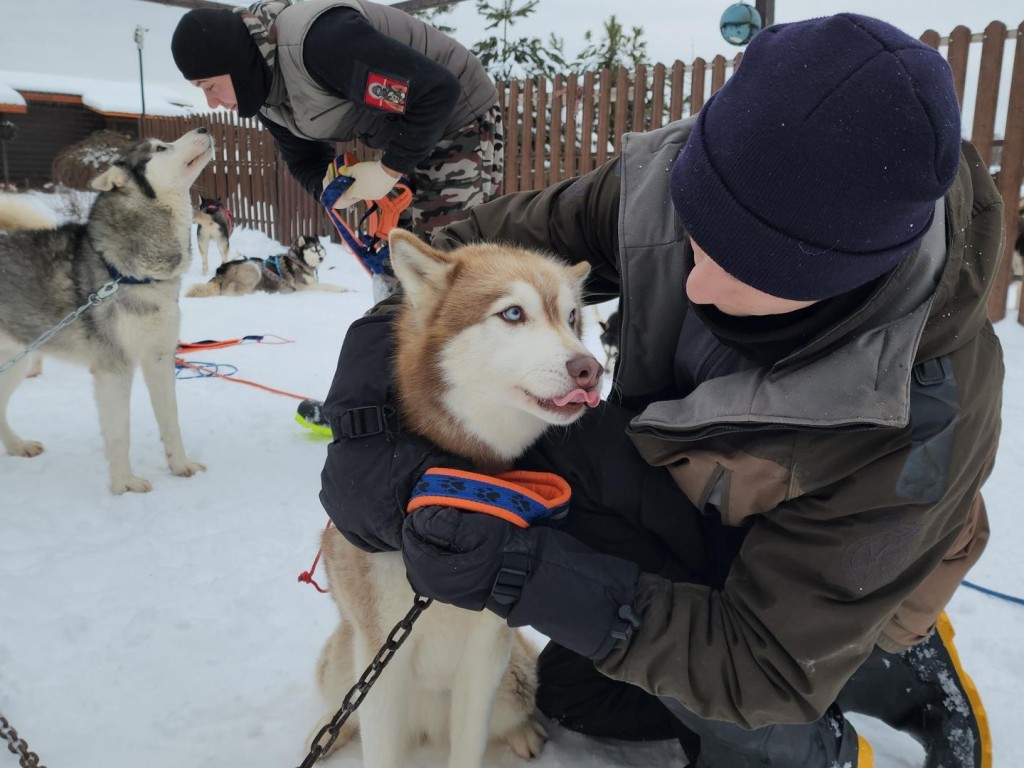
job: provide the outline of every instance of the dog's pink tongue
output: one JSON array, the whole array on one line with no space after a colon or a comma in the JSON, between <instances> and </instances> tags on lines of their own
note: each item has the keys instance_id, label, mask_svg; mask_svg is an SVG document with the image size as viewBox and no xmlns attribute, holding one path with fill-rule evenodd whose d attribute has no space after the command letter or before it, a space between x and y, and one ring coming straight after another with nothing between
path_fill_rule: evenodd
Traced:
<instances>
[{"instance_id":1,"label":"dog's pink tongue","mask_svg":"<svg viewBox=\"0 0 1024 768\"><path fill-rule=\"evenodd\" d=\"M563 396L557 396L551 399L558 406L563 406L568 404L585 403L590 407L597 407L600 401L600 392L596 390L588 391L578 388Z\"/></svg>"}]
</instances>

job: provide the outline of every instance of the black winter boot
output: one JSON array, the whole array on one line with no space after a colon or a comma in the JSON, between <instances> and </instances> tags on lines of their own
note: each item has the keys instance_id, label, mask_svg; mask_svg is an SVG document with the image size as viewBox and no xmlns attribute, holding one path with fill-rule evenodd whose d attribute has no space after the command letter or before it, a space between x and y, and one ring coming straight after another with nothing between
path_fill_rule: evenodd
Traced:
<instances>
[{"instance_id":1,"label":"black winter boot","mask_svg":"<svg viewBox=\"0 0 1024 768\"><path fill-rule=\"evenodd\" d=\"M962 669L953 641L953 628L944 612L938 620L936 630L923 642L899 654L889 654L877 648L845 686L838 700L845 711L862 713L879 719L895 729L906 733L922 744L927 754L925 768L991 768L991 741L986 714L973 682Z\"/></svg>"}]
</instances>

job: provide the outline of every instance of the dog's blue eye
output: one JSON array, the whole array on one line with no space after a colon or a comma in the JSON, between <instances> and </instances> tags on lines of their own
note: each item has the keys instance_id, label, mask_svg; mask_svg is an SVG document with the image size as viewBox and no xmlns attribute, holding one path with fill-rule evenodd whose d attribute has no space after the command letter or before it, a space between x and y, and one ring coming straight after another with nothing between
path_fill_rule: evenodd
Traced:
<instances>
[{"instance_id":1,"label":"dog's blue eye","mask_svg":"<svg viewBox=\"0 0 1024 768\"><path fill-rule=\"evenodd\" d=\"M511 306L503 311L500 316L506 321L512 323L519 323L523 321L525 316L523 310L518 306Z\"/></svg>"}]
</instances>

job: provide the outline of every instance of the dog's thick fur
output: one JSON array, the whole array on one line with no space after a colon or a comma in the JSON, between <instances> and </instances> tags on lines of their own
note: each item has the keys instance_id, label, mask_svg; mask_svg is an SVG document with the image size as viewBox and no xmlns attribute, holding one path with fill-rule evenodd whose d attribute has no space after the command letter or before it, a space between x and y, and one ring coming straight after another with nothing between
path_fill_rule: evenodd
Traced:
<instances>
[{"instance_id":1,"label":"dog's thick fur","mask_svg":"<svg viewBox=\"0 0 1024 768\"><path fill-rule=\"evenodd\" d=\"M208 261L208 253L210 242L215 243L220 253L222 265L230 259L230 239L233 229L233 222L229 212L220 199L201 197L199 206L195 209L194 218L197 225L197 243L201 258L201 275L207 275L209 266Z\"/></svg>"},{"instance_id":2,"label":"dog's thick fur","mask_svg":"<svg viewBox=\"0 0 1024 768\"><path fill-rule=\"evenodd\" d=\"M326 255L326 251L317 238L300 235L287 252L267 259L251 258L237 259L223 263L208 282L191 285L185 295L189 297L238 296L260 291L272 293L289 293L299 291L315 290L335 292L344 292L348 290L341 286L319 283L317 272Z\"/></svg>"},{"instance_id":3,"label":"dog's thick fur","mask_svg":"<svg viewBox=\"0 0 1024 768\"><path fill-rule=\"evenodd\" d=\"M573 373L584 360L592 376L587 388L596 402L601 369L580 340L580 296L589 265L567 266L540 254L494 245L471 245L446 254L433 250L405 231L393 230L390 239L392 265L407 295L397 321L396 381L404 423L450 452L464 456L485 472L506 468L552 424L569 425L586 409L582 402L555 405L581 386ZM418 620L408 641L393 657L358 711L365 768L404 768L409 745L421 740L450 746L449 768L478 768L489 740L503 740L523 759L539 754L547 734L532 717L536 687L535 650L500 618L489 612L471 612L434 602ZM400 552L368 554L352 546L332 525L322 537L322 552L332 594L342 621L321 651L317 679L330 709L317 728L328 723L347 691L378 651L391 630L413 604ZM357 728L350 718L335 744L347 742Z\"/></svg>"},{"instance_id":4,"label":"dog's thick fur","mask_svg":"<svg viewBox=\"0 0 1024 768\"><path fill-rule=\"evenodd\" d=\"M192 208L188 190L212 156L213 141L206 129L196 129L171 144L153 139L141 141L91 183L99 192L85 224L66 224L56 229L19 232L0 238L0 360L10 359L76 309L116 275L153 282L142 284L119 283L117 291L58 332L39 350L90 367L110 471L110 486L114 493L151 491L151 484L133 473L129 459L129 401L135 367L142 368L171 472L188 477L205 468L186 456L179 427L175 389L174 354L179 336L180 314L178 303L182 274L189 268ZM9 454L31 458L44 450L40 443L20 438L7 422L7 403L29 368L28 358L0 374L0 441Z\"/></svg>"},{"instance_id":5,"label":"dog's thick fur","mask_svg":"<svg viewBox=\"0 0 1024 768\"><path fill-rule=\"evenodd\" d=\"M53 229L56 224L55 220L30 201L23 195L8 193L0 193L0 232L10 232L41 229Z\"/></svg>"},{"instance_id":6,"label":"dog's thick fur","mask_svg":"<svg viewBox=\"0 0 1024 768\"><path fill-rule=\"evenodd\" d=\"M57 224L56 220L29 201L22 195L7 193L1 193L0 198L0 233L7 233L21 231L51 229L55 228ZM33 378L42 375L42 355L36 351L29 356L30 363L26 378Z\"/></svg>"}]
</instances>

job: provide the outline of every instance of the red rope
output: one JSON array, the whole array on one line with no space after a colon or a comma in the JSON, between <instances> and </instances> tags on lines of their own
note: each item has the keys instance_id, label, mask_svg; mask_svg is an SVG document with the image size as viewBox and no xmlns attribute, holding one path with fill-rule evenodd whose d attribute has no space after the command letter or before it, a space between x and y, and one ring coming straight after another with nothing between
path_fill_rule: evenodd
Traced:
<instances>
[{"instance_id":1,"label":"red rope","mask_svg":"<svg viewBox=\"0 0 1024 768\"><path fill-rule=\"evenodd\" d=\"M326 594L329 590L323 588L313 579L313 575L318 565L322 551L322 547L318 550L310 569L299 574L298 579L299 582L311 584L316 588L318 592ZM332 523L329 518L324 530L325 532L329 529Z\"/></svg>"}]
</instances>

